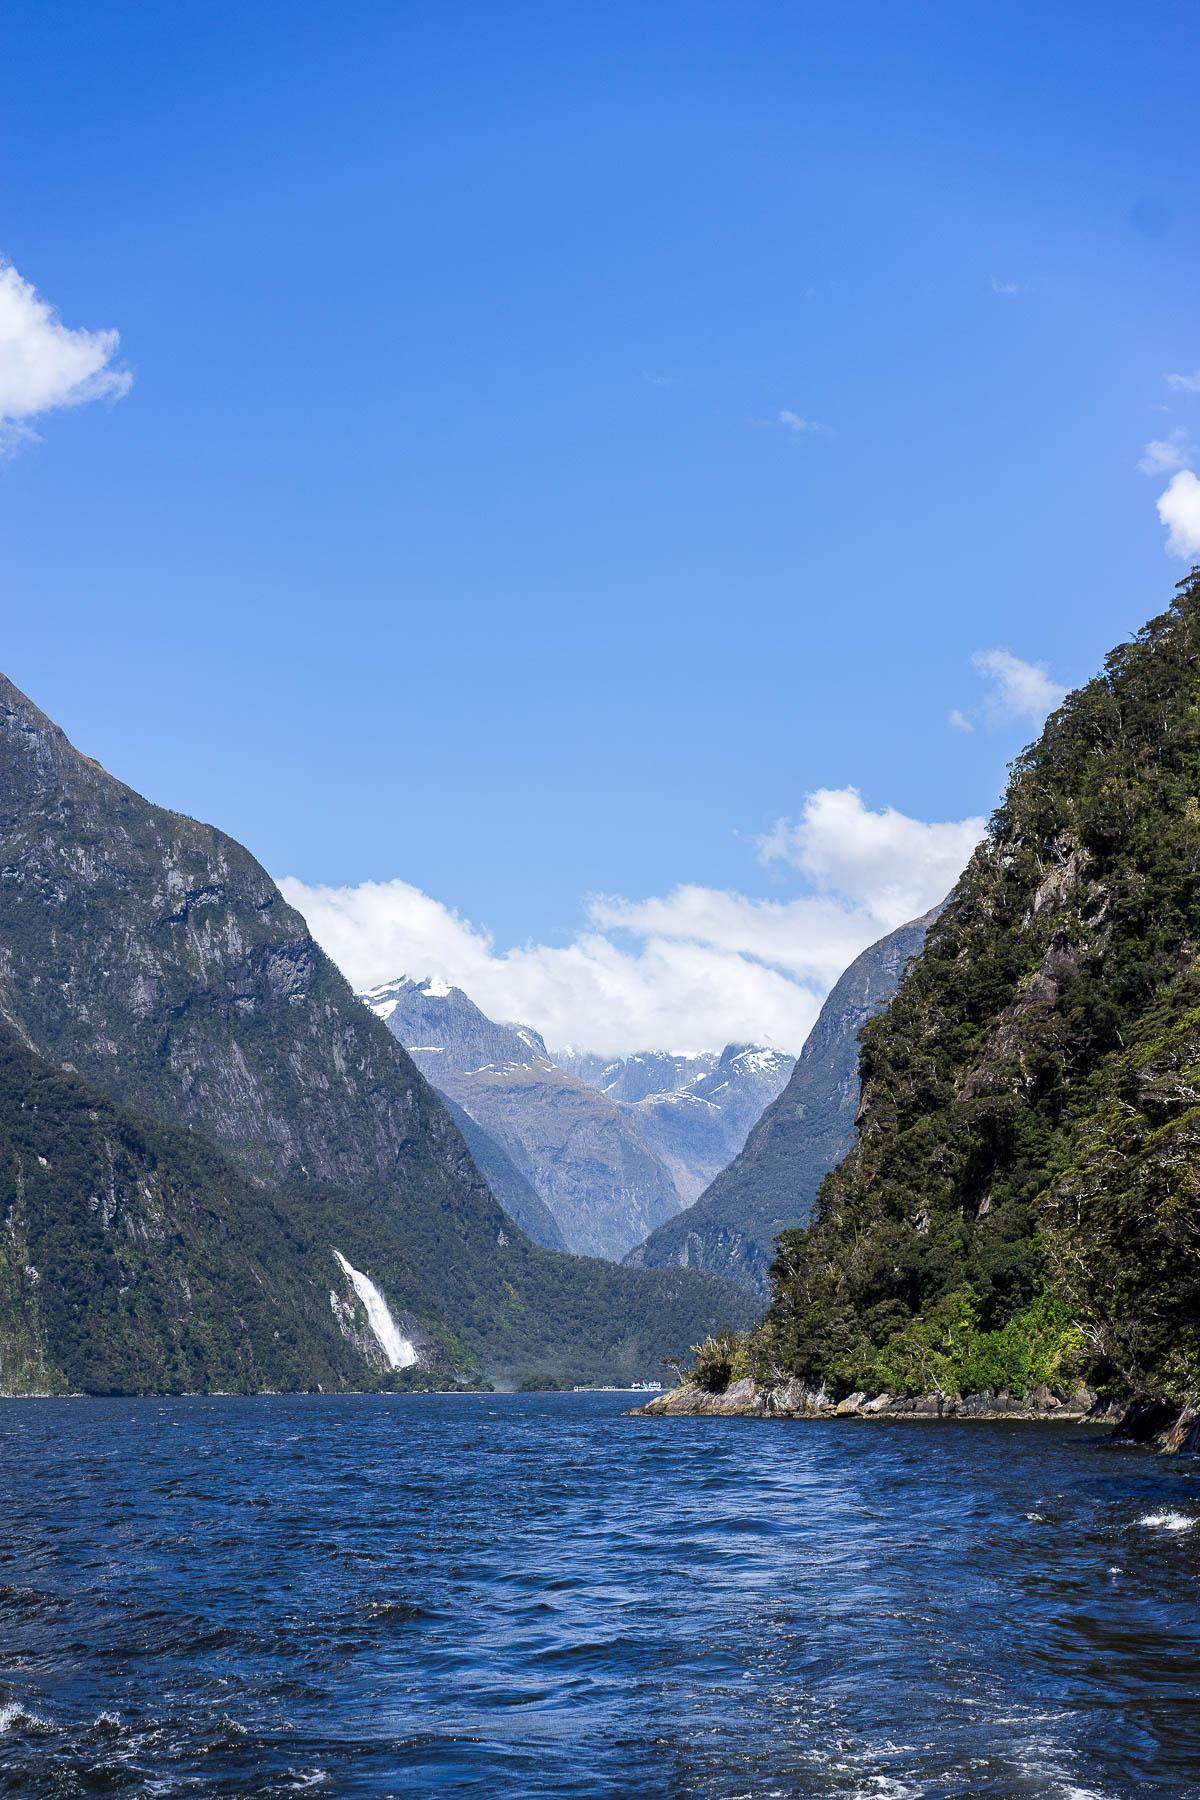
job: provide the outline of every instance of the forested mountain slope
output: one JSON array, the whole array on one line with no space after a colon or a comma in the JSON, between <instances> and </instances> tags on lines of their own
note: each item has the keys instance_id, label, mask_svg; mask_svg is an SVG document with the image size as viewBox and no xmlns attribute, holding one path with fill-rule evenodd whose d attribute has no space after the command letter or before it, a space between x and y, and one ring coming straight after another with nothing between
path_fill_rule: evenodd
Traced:
<instances>
[{"instance_id":1,"label":"forested mountain slope","mask_svg":"<svg viewBox=\"0 0 1200 1800\"><path fill-rule=\"evenodd\" d=\"M765 1109L741 1150L693 1205L662 1225L625 1259L630 1266L653 1267L674 1264L722 1273L766 1292L776 1235L807 1220L822 1180L852 1146L859 1092L858 1035L865 1021L891 1000L907 961L918 952L937 910L899 928L858 956L830 991L782 1093Z\"/></svg>"},{"instance_id":2,"label":"forested mountain slope","mask_svg":"<svg viewBox=\"0 0 1200 1800\"><path fill-rule=\"evenodd\" d=\"M1192 573L1169 610L1107 658L1105 673L1069 697L1014 768L1004 804L890 1007L863 1030L861 1125L857 1145L823 1187L811 1227L785 1235L774 1271L774 1299L758 1344L764 1363L869 1392L995 1389L1081 1373L1117 1395L1179 1398L1200 1388L1200 570Z\"/></svg>"},{"instance_id":3,"label":"forested mountain slope","mask_svg":"<svg viewBox=\"0 0 1200 1800\"><path fill-rule=\"evenodd\" d=\"M0 1392L171 1392L362 1386L367 1373L360 1350L340 1329L328 1296L345 1283L326 1243L313 1255L304 1221L250 1184L198 1134L164 1126L134 1114L76 1076L51 1068L0 1024Z\"/></svg>"},{"instance_id":4,"label":"forested mountain slope","mask_svg":"<svg viewBox=\"0 0 1200 1800\"><path fill-rule=\"evenodd\" d=\"M92 1082L124 1109L204 1135L236 1168L247 1193L276 1193L299 1229L315 1208L324 1282L332 1244L379 1285L396 1313L411 1314L431 1344L430 1367L448 1359L466 1373L483 1362L501 1372L556 1356L587 1357L589 1374L647 1362L739 1310L722 1284L631 1287L629 1275L531 1245L489 1193L448 1113L390 1032L360 1003L250 853L212 827L153 806L72 747L59 729L0 677L0 1017L44 1062Z\"/></svg>"}]
</instances>

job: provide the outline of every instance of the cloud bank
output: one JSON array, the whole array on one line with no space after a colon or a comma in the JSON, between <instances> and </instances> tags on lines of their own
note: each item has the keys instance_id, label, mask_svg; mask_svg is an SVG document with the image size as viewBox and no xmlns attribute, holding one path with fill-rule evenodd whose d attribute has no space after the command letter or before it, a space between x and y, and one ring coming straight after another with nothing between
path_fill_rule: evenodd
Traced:
<instances>
[{"instance_id":1,"label":"cloud bank","mask_svg":"<svg viewBox=\"0 0 1200 1800\"><path fill-rule=\"evenodd\" d=\"M307 885L291 877L279 882L286 899L305 916L314 935L359 991L400 975L433 976L462 988L492 1017L535 1025L552 1046L574 1045L610 1055L653 1047L690 1053L748 1039L798 1051L831 984L857 954L891 929L926 910L949 891L985 828L983 818L928 825L889 808L872 813L854 788L810 794L798 821L781 820L758 847L764 862L784 861L806 876L810 892L787 900L760 900L691 884L642 902L600 895L587 902L587 926L566 945L531 944L500 950L487 931L403 880L339 887Z\"/></svg>"},{"instance_id":2,"label":"cloud bank","mask_svg":"<svg viewBox=\"0 0 1200 1800\"><path fill-rule=\"evenodd\" d=\"M0 262L0 449L11 449L23 439L35 436L30 421L51 410L124 395L132 384L132 374L111 365L120 341L116 330L91 331L67 328L58 321L53 310L11 264Z\"/></svg>"}]
</instances>

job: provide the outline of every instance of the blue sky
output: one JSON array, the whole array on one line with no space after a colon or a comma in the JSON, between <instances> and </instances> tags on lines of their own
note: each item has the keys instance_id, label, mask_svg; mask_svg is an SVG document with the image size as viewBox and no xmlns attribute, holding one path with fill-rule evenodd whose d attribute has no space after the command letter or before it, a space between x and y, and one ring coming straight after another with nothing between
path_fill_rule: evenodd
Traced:
<instances>
[{"instance_id":1,"label":"blue sky","mask_svg":"<svg viewBox=\"0 0 1200 1800\"><path fill-rule=\"evenodd\" d=\"M71 330L120 332L104 367L127 375L94 401L22 414L0 469L5 671L115 772L161 802L222 823L281 877L371 898L310 911L356 980L381 979L418 954L549 1029L619 1049L640 1033L798 1035L836 960L928 893L961 842L897 828L986 816L1043 706L1164 603L1191 559L1199 352L1194 112L1186 92L1200 25L1192 6L604 5L33 5L11 0L0 16L0 252ZM971 658L999 650L1048 674L1007 681ZM1181 518L1171 555L1156 503L1172 481ZM776 976L803 990L790 1018ZM861 804L811 802L854 786Z\"/></svg>"}]
</instances>

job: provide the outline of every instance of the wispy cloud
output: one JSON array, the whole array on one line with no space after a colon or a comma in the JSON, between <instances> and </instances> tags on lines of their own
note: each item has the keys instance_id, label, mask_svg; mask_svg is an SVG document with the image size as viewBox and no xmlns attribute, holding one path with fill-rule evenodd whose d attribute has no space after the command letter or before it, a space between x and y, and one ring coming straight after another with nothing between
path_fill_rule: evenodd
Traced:
<instances>
[{"instance_id":1,"label":"wispy cloud","mask_svg":"<svg viewBox=\"0 0 1200 1800\"><path fill-rule=\"evenodd\" d=\"M1186 559L1200 556L1200 481L1190 469L1184 469L1176 474L1157 502L1157 509L1161 522L1168 528L1167 554Z\"/></svg>"},{"instance_id":2,"label":"wispy cloud","mask_svg":"<svg viewBox=\"0 0 1200 1800\"><path fill-rule=\"evenodd\" d=\"M659 387L668 387L674 384L671 378L664 375L647 372L643 374L643 379L651 385Z\"/></svg>"},{"instance_id":3,"label":"wispy cloud","mask_svg":"<svg viewBox=\"0 0 1200 1800\"><path fill-rule=\"evenodd\" d=\"M1143 455L1136 466L1146 475L1156 475L1181 468L1189 458L1188 434L1184 428L1176 427L1165 439L1153 440L1146 444Z\"/></svg>"},{"instance_id":4,"label":"wispy cloud","mask_svg":"<svg viewBox=\"0 0 1200 1800\"><path fill-rule=\"evenodd\" d=\"M316 937L360 991L398 975L433 976L461 987L492 1017L531 1022L552 1046L572 1043L608 1054L657 1047L679 1051L717 1048L731 1041L764 1041L798 1051L832 982L864 947L938 901L952 886L984 828L983 818L927 826L890 808L871 813L853 788L809 794L797 822L782 819L758 847L764 861L784 861L803 875L809 891L792 899L765 900L692 884L640 901L605 895L588 901L585 927L569 943L499 949L489 933L402 879L350 887L312 886L287 877L280 884L287 899L303 913Z\"/></svg>"},{"instance_id":5,"label":"wispy cloud","mask_svg":"<svg viewBox=\"0 0 1200 1800\"><path fill-rule=\"evenodd\" d=\"M125 395L132 383L132 374L112 365L120 341L115 330L92 331L67 328L59 322L53 310L11 264L0 262L0 450L9 450L22 440L35 436L31 421L50 411L103 398L115 399Z\"/></svg>"},{"instance_id":6,"label":"wispy cloud","mask_svg":"<svg viewBox=\"0 0 1200 1800\"><path fill-rule=\"evenodd\" d=\"M991 730L1018 721L1040 725L1049 712L1057 708L1065 697L1066 689L1051 678L1044 664L1026 662L1002 647L974 652L970 660L973 668L991 684L981 706L965 712L955 707L948 716L948 723L961 732L972 732L975 721L981 721Z\"/></svg>"},{"instance_id":7,"label":"wispy cloud","mask_svg":"<svg viewBox=\"0 0 1200 1800\"><path fill-rule=\"evenodd\" d=\"M971 660L973 666L993 682L993 690L986 703L994 721L998 723L1019 720L1040 724L1048 713L1061 705L1067 690L1051 678L1044 664L1026 662L1004 649L996 648L974 653Z\"/></svg>"},{"instance_id":8,"label":"wispy cloud","mask_svg":"<svg viewBox=\"0 0 1200 1800\"><path fill-rule=\"evenodd\" d=\"M1003 281L994 276L991 279L991 290L995 295L1016 296L1028 291L1027 285L1011 281Z\"/></svg>"},{"instance_id":9,"label":"wispy cloud","mask_svg":"<svg viewBox=\"0 0 1200 1800\"><path fill-rule=\"evenodd\" d=\"M778 422L791 432L798 434L831 434L831 427L818 421L807 418L792 410L784 409L778 414Z\"/></svg>"},{"instance_id":10,"label":"wispy cloud","mask_svg":"<svg viewBox=\"0 0 1200 1800\"><path fill-rule=\"evenodd\" d=\"M1200 369L1189 375L1174 373L1165 375L1166 384L1176 392L1200 393Z\"/></svg>"}]
</instances>

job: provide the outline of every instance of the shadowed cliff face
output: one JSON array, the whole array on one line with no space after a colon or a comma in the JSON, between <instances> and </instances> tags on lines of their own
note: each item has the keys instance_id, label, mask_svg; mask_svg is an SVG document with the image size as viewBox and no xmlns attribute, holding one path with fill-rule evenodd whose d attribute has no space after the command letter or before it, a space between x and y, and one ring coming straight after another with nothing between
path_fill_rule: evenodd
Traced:
<instances>
[{"instance_id":1,"label":"shadowed cliff face","mask_svg":"<svg viewBox=\"0 0 1200 1800\"><path fill-rule=\"evenodd\" d=\"M940 909L900 928L861 954L832 988L785 1087L750 1132L743 1149L693 1206L662 1226L626 1258L631 1266L652 1267L670 1264L707 1269L743 1280L766 1293L775 1235L807 1220L822 1179L850 1149L859 1094L858 1035L864 1023L891 1000L908 960L920 951L926 931Z\"/></svg>"},{"instance_id":2,"label":"shadowed cliff face","mask_svg":"<svg viewBox=\"0 0 1200 1800\"><path fill-rule=\"evenodd\" d=\"M0 1392L169 1392L362 1387L384 1365L361 1307L303 1208L253 1186L198 1133L166 1127L118 1105L98 1089L42 1061L0 1023L0 1324Z\"/></svg>"}]
</instances>

